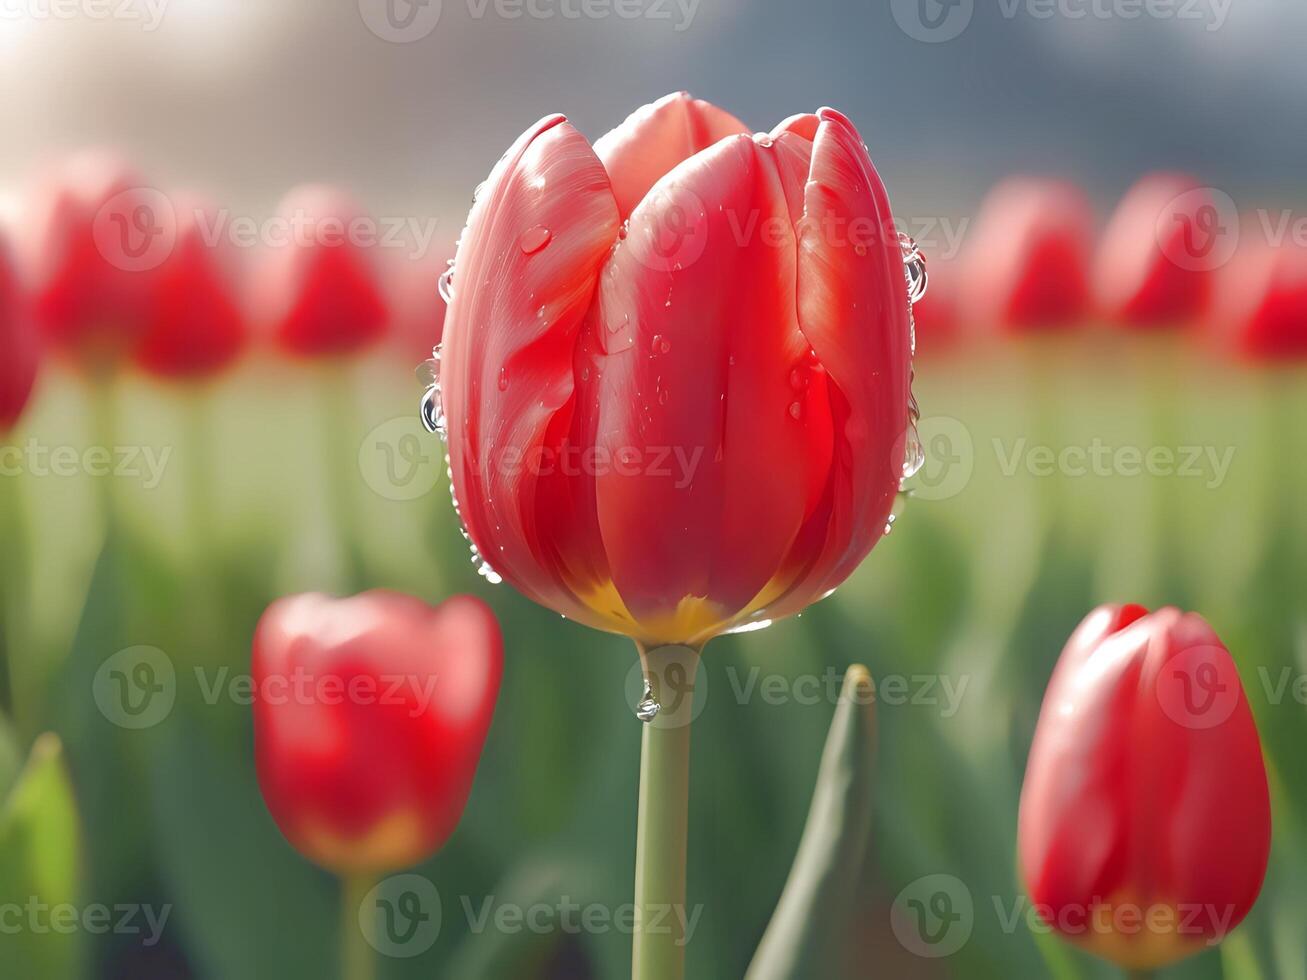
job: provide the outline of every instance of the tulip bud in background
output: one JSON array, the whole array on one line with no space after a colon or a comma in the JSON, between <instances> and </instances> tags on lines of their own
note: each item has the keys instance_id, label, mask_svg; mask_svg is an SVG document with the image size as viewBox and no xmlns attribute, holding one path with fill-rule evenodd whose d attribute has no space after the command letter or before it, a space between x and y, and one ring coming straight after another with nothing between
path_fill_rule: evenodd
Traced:
<instances>
[{"instance_id":1,"label":"tulip bud in background","mask_svg":"<svg viewBox=\"0 0 1307 980\"><path fill-rule=\"evenodd\" d=\"M737 625L796 613L840 584L883 535L903 471L910 421L909 305L902 253L885 189L852 122L830 108L789 118L769 134L754 134L726 112L681 92L641 109L592 146L559 114L540 120L509 149L477 196L458 249L444 334L441 381L454 489L472 543L501 576L533 599L579 621L651 644L698 644Z\"/></svg>"},{"instance_id":2,"label":"tulip bud in background","mask_svg":"<svg viewBox=\"0 0 1307 980\"><path fill-rule=\"evenodd\" d=\"M1128 969L1150 971L1216 944L1248 914L1260 891L1268 860L1271 824L1267 779L1258 734L1233 661L1212 628L1198 615L1167 607L1152 613L1132 605L1100 607L1088 616L1068 642L1051 679L1035 733L1021 798L1018 850L1026 887L1045 920L1067 939Z\"/></svg>"},{"instance_id":3,"label":"tulip bud in background","mask_svg":"<svg viewBox=\"0 0 1307 980\"><path fill-rule=\"evenodd\" d=\"M470 596L455 596L434 608L413 597L375 590L344 600L313 593L284 598L269 606L260 621L253 640L254 724L258 778L269 809L287 839L307 858L340 874L379 873L417 864L438 850L453 832L464 810L491 720L502 673L502 643L498 623L487 605Z\"/></svg>"},{"instance_id":4,"label":"tulip bud in background","mask_svg":"<svg viewBox=\"0 0 1307 980\"><path fill-rule=\"evenodd\" d=\"M23 292L6 240L0 235L0 434L6 433L17 423L31 395L38 367L38 345L27 299Z\"/></svg>"},{"instance_id":5,"label":"tulip bud in background","mask_svg":"<svg viewBox=\"0 0 1307 980\"><path fill-rule=\"evenodd\" d=\"M234 257L222 241L206 241L204 229L218 227L216 208L198 199L184 196L175 199L169 216L174 241L152 279L147 316L135 353L137 362L146 372L162 378L191 379L210 376L229 366L239 356L247 340L247 329L238 293Z\"/></svg>"},{"instance_id":6,"label":"tulip bud in background","mask_svg":"<svg viewBox=\"0 0 1307 980\"><path fill-rule=\"evenodd\" d=\"M1070 326L1082 321L1089 312L1089 269L1095 223L1087 198L1077 187L1066 182L1028 177L1012 177L1000 183L988 193L966 247L962 264L959 307L971 321L999 331L1018 333Z\"/></svg>"},{"instance_id":7,"label":"tulip bud in background","mask_svg":"<svg viewBox=\"0 0 1307 980\"><path fill-rule=\"evenodd\" d=\"M256 288L257 306L277 347L293 357L310 358L353 355L369 347L384 335L389 319L376 254L377 227L343 191L322 185L309 185L290 191L278 209L278 229L285 239L269 244L268 252L259 262L259 280Z\"/></svg>"},{"instance_id":8,"label":"tulip bud in background","mask_svg":"<svg viewBox=\"0 0 1307 980\"><path fill-rule=\"evenodd\" d=\"M1211 318L1212 329L1219 342L1249 358L1270 361L1298 360L1307 357L1307 245L1287 237L1277 245L1257 239L1241 247L1240 252L1221 275Z\"/></svg>"},{"instance_id":9,"label":"tulip bud in background","mask_svg":"<svg viewBox=\"0 0 1307 980\"><path fill-rule=\"evenodd\" d=\"M1157 173L1143 177L1123 198L1101 238L1094 271L1094 288L1100 311L1113 322L1135 328L1178 326L1203 315L1210 303L1216 272L1229 256L1231 216L1223 213L1211 190L1185 174Z\"/></svg>"},{"instance_id":10,"label":"tulip bud in background","mask_svg":"<svg viewBox=\"0 0 1307 980\"><path fill-rule=\"evenodd\" d=\"M72 156L48 175L33 192L31 212L24 221L24 254L32 285L34 314L40 330L51 349L82 367L105 370L130 354L143 327L149 300L150 280L160 256L168 247L162 195L146 186L128 166L112 155L96 152Z\"/></svg>"},{"instance_id":11,"label":"tulip bud in background","mask_svg":"<svg viewBox=\"0 0 1307 980\"><path fill-rule=\"evenodd\" d=\"M449 253L443 250L433 250L429 255L419 256L401 255L389 264L389 292L393 314L393 327L390 341L397 355L407 363L415 364L431 358L433 349L440 343L446 310L445 304L439 293L438 282L448 265Z\"/></svg>"}]
</instances>

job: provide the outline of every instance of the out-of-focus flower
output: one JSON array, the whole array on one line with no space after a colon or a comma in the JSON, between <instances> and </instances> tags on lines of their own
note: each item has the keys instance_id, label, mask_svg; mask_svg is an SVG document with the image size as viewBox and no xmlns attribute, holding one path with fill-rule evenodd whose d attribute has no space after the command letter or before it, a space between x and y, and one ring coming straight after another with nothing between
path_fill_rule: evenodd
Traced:
<instances>
[{"instance_id":1,"label":"out-of-focus flower","mask_svg":"<svg viewBox=\"0 0 1307 980\"><path fill-rule=\"evenodd\" d=\"M1012 177L993 187L984 202L962 261L959 307L969 321L1004 332L1020 333L1062 327L1082 322L1089 313L1089 275L1094 229L1093 213L1082 190L1064 181L1027 177Z\"/></svg>"},{"instance_id":2,"label":"out-of-focus flower","mask_svg":"<svg viewBox=\"0 0 1307 980\"><path fill-rule=\"evenodd\" d=\"M440 374L454 488L471 541L499 574L533 599L589 625L629 635L646 644L701 643L732 627L795 613L841 584L882 536L902 477L910 420L909 302L902 254L884 187L852 122L833 109L790 117L768 134L751 134L737 119L705 102L678 93L641 109L592 147L560 114L541 119L509 149L477 196L456 256Z\"/></svg>"},{"instance_id":3,"label":"out-of-focus flower","mask_svg":"<svg viewBox=\"0 0 1307 980\"><path fill-rule=\"evenodd\" d=\"M1214 276L1230 255L1230 246L1238 238L1230 215L1225 213L1212 191L1185 174L1157 173L1143 177L1122 199L1101 240L1094 270L1094 285L1098 306L1109 319L1124 326L1139 328L1174 326L1194 320L1206 311L1211 300Z\"/></svg>"},{"instance_id":4,"label":"out-of-focus flower","mask_svg":"<svg viewBox=\"0 0 1307 980\"><path fill-rule=\"evenodd\" d=\"M384 297L376 253L379 229L343 191L323 185L307 185L289 192L278 210L278 241L268 243L260 267L256 292L257 314L279 349L292 356L308 358L352 355L364 350L383 337L391 317Z\"/></svg>"},{"instance_id":5,"label":"out-of-focus flower","mask_svg":"<svg viewBox=\"0 0 1307 980\"><path fill-rule=\"evenodd\" d=\"M31 275L34 314L40 330L51 349L83 367L99 370L109 369L131 352L143 326L152 276L158 257L168 246L161 195L146 186L128 166L112 155L95 152L73 156L49 174L32 193L32 213L25 218L24 256Z\"/></svg>"},{"instance_id":6,"label":"out-of-focus flower","mask_svg":"<svg viewBox=\"0 0 1307 980\"><path fill-rule=\"evenodd\" d=\"M29 400L37 372L39 347L27 300L22 289L6 240L0 235L0 434L9 431L16 423Z\"/></svg>"},{"instance_id":7,"label":"out-of-focus flower","mask_svg":"<svg viewBox=\"0 0 1307 980\"><path fill-rule=\"evenodd\" d=\"M1021 799L1019 845L1022 872L1031 897L1048 923L1069 940L1126 968L1141 970L1159 968L1218 942L1250 912L1260 890L1269 854L1271 821L1267 781L1258 734L1232 658L1210 626L1198 615L1167 607L1153 613L1134 606L1103 606L1089 615L1071 638L1050 681L1033 742Z\"/></svg>"},{"instance_id":8,"label":"out-of-focus flower","mask_svg":"<svg viewBox=\"0 0 1307 980\"><path fill-rule=\"evenodd\" d=\"M1287 238L1278 244L1257 240L1241 247L1240 253L1221 275L1211 316L1212 330L1219 342L1249 358L1271 361L1299 360L1307 356L1307 245Z\"/></svg>"},{"instance_id":9,"label":"out-of-focus flower","mask_svg":"<svg viewBox=\"0 0 1307 980\"><path fill-rule=\"evenodd\" d=\"M147 372L165 378L191 379L210 376L230 365L242 351L247 339L247 329L239 297L233 258L220 239L209 239L205 229L218 227L215 208L197 199L182 197L177 199L170 218L175 224L172 246L151 280L151 292L145 324L135 352L137 362Z\"/></svg>"},{"instance_id":10,"label":"out-of-focus flower","mask_svg":"<svg viewBox=\"0 0 1307 980\"><path fill-rule=\"evenodd\" d=\"M389 292L393 314L393 325L390 341L396 353L408 361L415 363L431 357L432 351L440 342L447 305L439 295L438 284L448 262L449 253L435 250L431 255L418 258L405 255L390 263Z\"/></svg>"},{"instance_id":11,"label":"out-of-focus flower","mask_svg":"<svg viewBox=\"0 0 1307 980\"><path fill-rule=\"evenodd\" d=\"M435 608L407 595L376 591L342 599L311 593L277 600L262 616L253 640L254 724L258 778L269 809L287 839L308 858L339 873L382 872L418 863L439 849L454 831L466 804L492 716L502 673L502 642L496 618L485 604L470 596L454 596Z\"/></svg>"}]
</instances>

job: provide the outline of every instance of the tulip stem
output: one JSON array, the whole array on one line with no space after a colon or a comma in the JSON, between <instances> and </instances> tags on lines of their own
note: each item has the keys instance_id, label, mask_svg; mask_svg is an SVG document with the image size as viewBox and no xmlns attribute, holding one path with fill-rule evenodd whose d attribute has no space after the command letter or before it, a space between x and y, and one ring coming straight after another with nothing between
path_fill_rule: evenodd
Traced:
<instances>
[{"instance_id":1,"label":"tulip stem","mask_svg":"<svg viewBox=\"0 0 1307 980\"><path fill-rule=\"evenodd\" d=\"M352 874L341 878L341 980L376 980L376 957L362 928L360 911L374 884L373 878L366 874Z\"/></svg>"},{"instance_id":2,"label":"tulip stem","mask_svg":"<svg viewBox=\"0 0 1307 980\"><path fill-rule=\"evenodd\" d=\"M682 980L685 971L686 873L690 747L694 684L699 661L699 651L682 645L639 649L647 683L660 707L655 717L643 726L638 815L632 980Z\"/></svg>"}]
</instances>

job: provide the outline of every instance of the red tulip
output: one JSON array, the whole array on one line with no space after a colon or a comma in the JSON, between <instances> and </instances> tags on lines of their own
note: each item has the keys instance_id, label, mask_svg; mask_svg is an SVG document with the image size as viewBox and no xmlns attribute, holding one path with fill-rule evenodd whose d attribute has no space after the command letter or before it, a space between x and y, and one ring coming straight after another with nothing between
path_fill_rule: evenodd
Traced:
<instances>
[{"instance_id":1,"label":"red tulip","mask_svg":"<svg viewBox=\"0 0 1307 980\"><path fill-rule=\"evenodd\" d=\"M1181 324L1202 315L1209 306L1215 272L1228 258L1233 240L1231 216L1224 213L1213 192L1185 174L1157 173L1142 178L1121 201L1101 240L1095 268L1095 289L1102 312L1115 322L1134 327L1151 327Z\"/></svg>"},{"instance_id":2,"label":"red tulip","mask_svg":"<svg viewBox=\"0 0 1307 980\"><path fill-rule=\"evenodd\" d=\"M443 251L418 258L403 255L391 264L390 289L394 314L393 347L398 355L414 363L430 358L433 350L440 342L446 309L438 290L438 283L447 266L449 255Z\"/></svg>"},{"instance_id":3,"label":"red tulip","mask_svg":"<svg viewBox=\"0 0 1307 980\"><path fill-rule=\"evenodd\" d=\"M795 613L841 583L882 536L901 478L909 416L909 307L903 260L884 188L852 123L833 109L789 118L768 135L754 134L721 109L678 93L640 110L592 146L559 114L530 127L497 165L475 202L458 249L444 339L441 380L454 488L471 541L503 577L534 599L582 622L649 642L698 644L738 624Z\"/></svg>"},{"instance_id":4,"label":"red tulip","mask_svg":"<svg viewBox=\"0 0 1307 980\"><path fill-rule=\"evenodd\" d=\"M390 316L384 297L376 255L379 230L342 191L317 185L298 188L290 193L279 208L278 241L271 243L267 261L261 272L258 304L278 347L292 356L309 358L356 354L382 338Z\"/></svg>"},{"instance_id":5,"label":"red tulip","mask_svg":"<svg viewBox=\"0 0 1307 980\"><path fill-rule=\"evenodd\" d=\"M0 433L7 432L16 424L28 401L35 381L38 363L38 345L26 298L23 294L5 241L0 237Z\"/></svg>"},{"instance_id":6,"label":"red tulip","mask_svg":"<svg viewBox=\"0 0 1307 980\"><path fill-rule=\"evenodd\" d=\"M135 352L138 363L148 372L164 378L196 378L215 374L232 363L246 344L247 330L237 294L231 255L220 239L214 241L205 230L217 228L216 210L195 199L179 198L173 213L173 245L153 279L147 318Z\"/></svg>"},{"instance_id":7,"label":"red tulip","mask_svg":"<svg viewBox=\"0 0 1307 980\"><path fill-rule=\"evenodd\" d=\"M496 700L502 672L502 645L498 625L488 606L473 597L457 595L435 608L407 595L376 591L343 600L311 593L278 600L263 614L253 640L254 723L258 777L267 805L286 838L309 859L340 873L383 872L418 863L439 849L454 831L467 801Z\"/></svg>"},{"instance_id":8,"label":"red tulip","mask_svg":"<svg viewBox=\"0 0 1307 980\"><path fill-rule=\"evenodd\" d=\"M1140 606L1104 606L1092 612L1072 636L1051 679L1034 738L1021 799L1019 851L1026 886L1043 919L1067 938L1129 969L1156 969L1217 943L1247 915L1260 890L1269 854L1271 823L1267 781L1259 739L1234 663L1210 626L1198 615L1168 608L1150 614Z\"/></svg>"},{"instance_id":9,"label":"red tulip","mask_svg":"<svg viewBox=\"0 0 1307 980\"><path fill-rule=\"evenodd\" d=\"M1290 238L1277 244L1257 242L1246 245L1221 280L1212 316L1213 328L1224 342L1247 357L1273 361L1307 358L1307 245Z\"/></svg>"},{"instance_id":10,"label":"red tulip","mask_svg":"<svg viewBox=\"0 0 1307 980\"><path fill-rule=\"evenodd\" d=\"M1012 177L997 185L987 196L970 239L962 271L960 307L972 321L1003 331L1015 333L1067 326L1081 321L1089 314L1089 265L1094 231L1092 210L1082 191L1067 182L1026 177Z\"/></svg>"},{"instance_id":11,"label":"red tulip","mask_svg":"<svg viewBox=\"0 0 1307 980\"><path fill-rule=\"evenodd\" d=\"M167 200L149 188L122 162L105 154L84 154L67 160L34 195L35 208L24 224L32 236L26 246L32 271L34 312L41 332L53 349L85 367L106 368L131 351L145 319L151 275L168 246L164 225Z\"/></svg>"}]
</instances>

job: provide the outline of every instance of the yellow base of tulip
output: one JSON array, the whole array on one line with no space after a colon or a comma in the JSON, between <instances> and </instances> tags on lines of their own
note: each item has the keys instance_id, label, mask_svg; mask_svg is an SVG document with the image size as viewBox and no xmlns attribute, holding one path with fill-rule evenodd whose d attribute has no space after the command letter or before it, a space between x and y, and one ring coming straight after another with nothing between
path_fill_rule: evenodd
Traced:
<instances>
[{"instance_id":1,"label":"yellow base of tulip","mask_svg":"<svg viewBox=\"0 0 1307 980\"><path fill-rule=\"evenodd\" d=\"M390 814L375 825L363 837L347 838L325 825L307 825L301 829L299 847L305 853L313 856L315 862L342 875L369 874L411 866L431 849L417 814L410 810L401 810Z\"/></svg>"}]
</instances>

